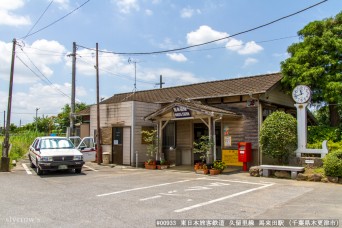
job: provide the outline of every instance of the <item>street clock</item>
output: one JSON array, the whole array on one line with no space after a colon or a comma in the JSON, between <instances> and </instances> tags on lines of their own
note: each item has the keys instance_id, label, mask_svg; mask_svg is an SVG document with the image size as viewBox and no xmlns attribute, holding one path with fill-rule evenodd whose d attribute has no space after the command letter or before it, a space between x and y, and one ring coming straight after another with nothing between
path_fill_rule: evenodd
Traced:
<instances>
[{"instance_id":1,"label":"street clock","mask_svg":"<svg viewBox=\"0 0 342 228\"><path fill-rule=\"evenodd\" d=\"M298 103L305 103L309 101L311 97L311 91L309 87L305 85L299 85L295 87L292 93L292 96L295 102Z\"/></svg>"}]
</instances>

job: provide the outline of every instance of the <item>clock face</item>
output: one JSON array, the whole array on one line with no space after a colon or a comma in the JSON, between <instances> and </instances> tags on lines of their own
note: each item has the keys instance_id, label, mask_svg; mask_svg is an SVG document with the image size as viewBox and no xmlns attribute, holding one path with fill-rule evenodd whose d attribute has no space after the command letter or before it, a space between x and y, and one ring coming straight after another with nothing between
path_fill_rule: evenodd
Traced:
<instances>
[{"instance_id":1,"label":"clock face","mask_svg":"<svg viewBox=\"0 0 342 228\"><path fill-rule=\"evenodd\" d=\"M295 102L299 103L303 103L308 102L311 96L311 91L309 87L304 85L299 85L295 87L292 93L292 96Z\"/></svg>"}]
</instances>

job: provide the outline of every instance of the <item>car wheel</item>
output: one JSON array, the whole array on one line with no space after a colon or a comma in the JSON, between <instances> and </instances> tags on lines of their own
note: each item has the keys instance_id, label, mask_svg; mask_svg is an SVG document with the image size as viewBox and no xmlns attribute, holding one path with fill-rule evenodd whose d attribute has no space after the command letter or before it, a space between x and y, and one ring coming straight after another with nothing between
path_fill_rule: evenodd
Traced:
<instances>
[{"instance_id":1,"label":"car wheel","mask_svg":"<svg viewBox=\"0 0 342 228\"><path fill-rule=\"evenodd\" d=\"M43 171L39 168L38 164L36 167L36 171L37 175L42 175L43 173Z\"/></svg>"},{"instance_id":2,"label":"car wheel","mask_svg":"<svg viewBox=\"0 0 342 228\"><path fill-rule=\"evenodd\" d=\"M30 165L31 168L36 168L36 167L33 163L31 157L29 155Z\"/></svg>"},{"instance_id":3,"label":"car wheel","mask_svg":"<svg viewBox=\"0 0 342 228\"><path fill-rule=\"evenodd\" d=\"M75 173L80 174L82 169L81 168L79 169L75 169Z\"/></svg>"}]
</instances>

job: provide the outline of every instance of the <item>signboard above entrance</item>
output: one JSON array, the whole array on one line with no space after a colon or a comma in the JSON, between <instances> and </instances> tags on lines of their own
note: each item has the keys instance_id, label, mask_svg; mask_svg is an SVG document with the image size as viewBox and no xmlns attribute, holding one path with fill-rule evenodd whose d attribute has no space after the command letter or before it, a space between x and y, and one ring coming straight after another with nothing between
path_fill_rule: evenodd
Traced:
<instances>
[{"instance_id":1,"label":"signboard above entrance","mask_svg":"<svg viewBox=\"0 0 342 228\"><path fill-rule=\"evenodd\" d=\"M181 106L176 106L172 108L174 109L173 110L175 118L186 118L191 117L191 111L185 107Z\"/></svg>"}]
</instances>

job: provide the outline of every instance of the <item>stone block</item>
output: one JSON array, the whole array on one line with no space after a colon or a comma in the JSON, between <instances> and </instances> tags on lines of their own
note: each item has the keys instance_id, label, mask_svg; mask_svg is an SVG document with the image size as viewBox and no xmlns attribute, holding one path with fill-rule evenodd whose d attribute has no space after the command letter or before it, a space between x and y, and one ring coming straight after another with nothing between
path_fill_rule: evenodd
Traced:
<instances>
[{"instance_id":1,"label":"stone block","mask_svg":"<svg viewBox=\"0 0 342 228\"><path fill-rule=\"evenodd\" d=\"M308 175L301 173L298 174L296 179L299 181L307 181L308 179Z\"/></svg>"},{"instance_id":2,"label":"stone block","mask_svg":"<svg viewBox=\"0 0 342 228\"><path fill-rule=\"evenodd\" d=\"M249 170L250 176L258 177L261 176L262 171L260 167L258 166L252 166L252 168L251 166Z\"/></svg>"},{"instance_id":3,"label":"stone block","mask_svg":"<svg viewBox=\"0 0 342 228\"><path fill-rule=\"evenodd\" d=\"M321 182L322 178L323 178L321 174L311 174L309 175L308 176L308 180L311 181L317 182Z\"/></svg>"}]
</instances>

